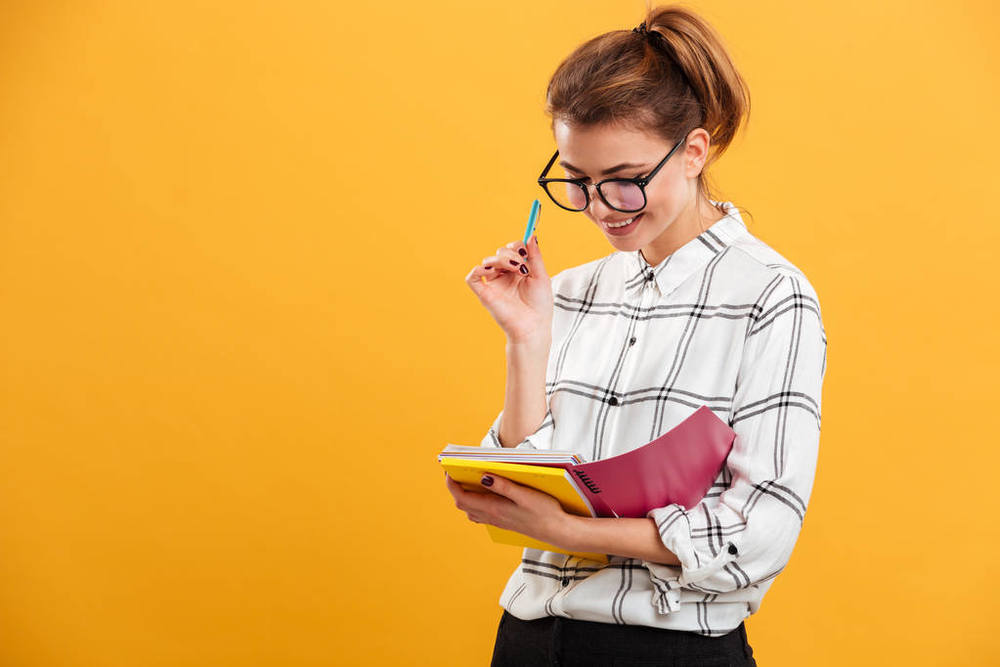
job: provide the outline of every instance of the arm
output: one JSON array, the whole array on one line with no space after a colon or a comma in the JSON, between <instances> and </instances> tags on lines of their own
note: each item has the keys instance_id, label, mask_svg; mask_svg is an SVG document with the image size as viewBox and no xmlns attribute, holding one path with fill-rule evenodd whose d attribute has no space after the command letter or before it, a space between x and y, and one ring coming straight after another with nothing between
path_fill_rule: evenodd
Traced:
<instances>
[{"instance_id":1,"label":"arm","mask_svg":"<svg viewBox=\"0 0 1000 667\"><path fill-rule=\"evenodd\" d=\"M572 551L611 554L669 565L680 565L679 559L663 545L653 518L598 518L578 516L567 514L563 527L563 536L553 543Z\"/></svg>"},{"instance_id":2,"label":"arm","mask_svg":"<svg viewBox=\"0 0 1000 667\"><path fill-rule=\"evenodd\" d=\"M549 329L543 334L516 342L508 339L506 347L507 375L504 407L497 416L481 441L481 447L503 447L529 449L551 449L555 425L546 394L546 376L552 337Z\"/></svg>"},{"instance_id":3,"label":"arm","mask_svg":"<svg viewBox=\"0 0 1000 667\"><path fill-rule=\"evenodd\" d=\"M732 476L729 486L713 501L706 499L690 509L674 504L651 510L646 516L654 520L661 543L681 561L679 569L644 558L655 591L652 602L662 615L679 609L681 587L708 593L725 593L760 585L781 573L788 561L801 529L814 480L819 445L821 389L826 365L826 340L816 293L803 277L784 275L769 284L750 318L729 421L737 435L725 465Z\"/></svg>"},{"instance_id":4,"label":"arm","mask_svg":"<svg viewBox=\"0 0 1000 667\"><path fill-rule=\"evenodd\" d=\"M509 243L506 248L499 248L496 256L485 258L483 267L477 267L466 276L466 281L505 333L507 370L504 407L482 441L484 447L536 448L537 443L525 440L552 426L547 400L546 381L549 352L553 335L554 299L560 276L549 277L538 248L537 237L533 237L531 247L519 241ZM492 267L492 263L501 255L528 272L523 275L508 268ZM551 438L551 427L546 437Z\"/></svg>"},{"instance_id":5,"label":"arm","mask_svg":"<svg viewBox=\"0 0 1000 667\"><path fill-rule=\"evenodd\" d=\"M545 387L546 370L551 341L551 335L546 336L523 342L508 342L506 347L507 373L505 403L499 419L498 440L502 447L513 447L525 440L528 435L535 433L548 415Z\"/></svg>"}]
</instances>

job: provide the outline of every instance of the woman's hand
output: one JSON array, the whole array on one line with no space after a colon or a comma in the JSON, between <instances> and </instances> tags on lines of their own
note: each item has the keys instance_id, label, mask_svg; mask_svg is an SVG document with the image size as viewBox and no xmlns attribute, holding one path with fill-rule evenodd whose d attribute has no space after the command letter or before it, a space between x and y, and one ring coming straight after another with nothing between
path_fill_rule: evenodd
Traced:
<instances>
[{"instance_id":1,"label":"woman's hand","mask_svg":"<svg viewBox=\"0 0 1000 667\"><path fill-rule=\"evenodd\" d=\"M508 243L506 247L497 249L496 254L485 258L466 275L465 281L504 331L509 343L522 343L548 339L551 334L553 299L550 280L543 263L536 236L532 236L527 247L521 240ZM521 267L526 267L527 273L521 272Z\"/></svg>"},{"instance_id":2,"label":"woman's hand","mask_svg":"<svg viewBox=\"0 0 1000 667\"><path fill-rule=\"evenodd\" d=\"M465 490L461 485L446 474L446 483L455 500L456 506L467 513L469 519L476 523L485 523L517 532L561 548L566 535L566 529L573 516L565 511L557 499L550 495L532 488L495 475L483 475L493 480L491 485L482 486L488 493Z\"/></svg>"}]
</instances>

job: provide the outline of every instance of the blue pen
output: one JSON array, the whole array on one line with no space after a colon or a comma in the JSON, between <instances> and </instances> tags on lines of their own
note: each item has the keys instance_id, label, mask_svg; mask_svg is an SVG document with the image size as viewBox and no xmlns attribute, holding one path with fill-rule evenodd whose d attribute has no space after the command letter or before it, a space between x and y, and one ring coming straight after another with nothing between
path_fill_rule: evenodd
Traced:
<instances>
[{"instance_id":1,"label":"blue pen","mask_svg":"<svg viewBox=\"0 0 1000 667\"><path fill-rule=\"evenodd\" d=\"M526 246L534 231L537 218L540 211L540 202L536 198L533 202L524 237L523 242Z\"/></svg>"}]
</instances>

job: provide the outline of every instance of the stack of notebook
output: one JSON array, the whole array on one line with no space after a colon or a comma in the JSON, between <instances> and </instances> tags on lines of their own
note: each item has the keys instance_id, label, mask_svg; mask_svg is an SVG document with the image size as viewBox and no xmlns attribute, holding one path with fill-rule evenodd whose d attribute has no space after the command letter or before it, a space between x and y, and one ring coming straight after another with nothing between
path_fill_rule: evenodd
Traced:
<instances>
[{"instance_id":1,"label":"stack of notebook","mask_svg":"<svg viewBox=\"0 0 1000 667\"><path fill-rule=\"evenodd\" d=\"M730 451L736 433L706 406L701 406L674 428L641 447L617 456L590 462L579 452L567 450L540 450L449 445L437 455L438 460L450 476L467 490L491 493L480 484L482 473L490 473L545 492L559 500L565 511L579 516L644 518L649 510L675 503L689 509L701 501L718 475ZM485 524L494 542L565 553L600 561L608 562L608 554L570 552L558 547L512 531Z\"/></svg>"}]
</instances>

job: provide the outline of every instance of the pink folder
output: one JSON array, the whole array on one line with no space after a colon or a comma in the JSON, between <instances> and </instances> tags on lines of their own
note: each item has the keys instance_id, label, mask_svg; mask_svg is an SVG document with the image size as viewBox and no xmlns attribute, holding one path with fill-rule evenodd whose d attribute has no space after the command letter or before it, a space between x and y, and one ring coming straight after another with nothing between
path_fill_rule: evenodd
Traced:
<instances>
[{"instance_id":1,"label":"pink folder","mask_svg":"<svg viewBox=\"0 0 1000 667\"><path fill-rule=\"evenodd\" d=\"M562 466L571 472L599 516L643 518L649 510L675 503L689 509L702 501L721 470L737 434L706 406L702 406L672 429L645 445L627 453L588 463Z\"/></svg>"}]
</instances>

